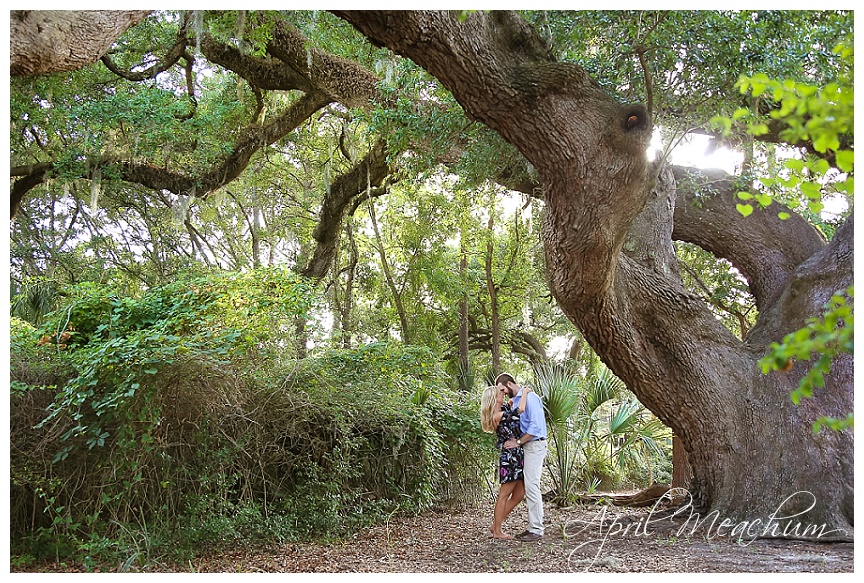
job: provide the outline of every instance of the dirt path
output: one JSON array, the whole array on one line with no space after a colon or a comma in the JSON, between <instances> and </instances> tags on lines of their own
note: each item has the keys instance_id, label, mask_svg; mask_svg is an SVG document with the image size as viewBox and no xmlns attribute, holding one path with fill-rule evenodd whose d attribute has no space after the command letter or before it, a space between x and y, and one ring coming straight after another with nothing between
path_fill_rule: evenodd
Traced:
<instances>
[{"instance_id":1,"label":"dirt path","mask_svg":"<svg viewBox=\"0 0 864 583\"><path fill-rule=\"evenodd\" d=\"M564 509L546 506L546 536L539 542L525 543L492 539L488 532L492 506L486 508L431 512L418 517L398 517L385 524L363 530L352 539L332 544L288 544L268 552L229 552L194 562L191 566L197 572L500 572L521 571L544 572L850 572L854 570L854 548L852 543L814 543L760 539L746 544L713 533L691 534L692 527L681 528L683 521L660 519L648 509L628 509L595 507ZM522 532L526 523L525 509L521 505L504 526L512 533ZM606 528L601 530L600 523L605 516Z\"/></svg>"}]
</instances>

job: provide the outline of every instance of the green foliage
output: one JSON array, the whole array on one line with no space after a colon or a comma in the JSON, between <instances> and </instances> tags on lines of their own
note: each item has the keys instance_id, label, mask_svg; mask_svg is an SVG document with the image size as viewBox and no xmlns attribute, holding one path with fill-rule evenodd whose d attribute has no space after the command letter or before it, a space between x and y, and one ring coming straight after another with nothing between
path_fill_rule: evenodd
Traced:
<instances>
[{"instance_id":1,"label":"green foliage","mask_svg":"<svg viewBox=\"0 0 864 583\"><path fill-rule=\"evenodd\" d=\"M69 291L70 303L50 316L43 328L46 338L79 374L62 388L43 423L49 423L59 414L69 415L77 424L63 435L63 440L81 436L89 447L104 446L107 438L117 431L117 439L125 439L130 424L148 419L155 422L159 415L146 410L155 375L162 369L178 362L202 359L217 362L228 357L258 353L278 344L291 318L304 313L309 305L309 286L282 271L271 269L233 275L213 276L182 281L145 292L140 298L118 297L107 286L88 283L81 284ZM144 410L136 410L141 404L135 395L142 392L144 396ZM67 447L57 457L69 455Z\"/></svg>"},{"instance_id":2,"label":"green foliage","mask_svg":"<svg viewBox=\"0 0 864 583\"><path fill-rule=\"evenodd\" d=\"M783 128L778 137L787 144L812 143L813 149L823 157L789 158L778 170L758 179L763 188L762 192L752 193L744 190L737 195L744 202L738 205L738 210L746 217L753 213L754 203L763 208L769 206L775 198L779 198L793 209L803 207L817 217L824 207L823 197L837 192L851 200L854 190L854 156L851 147L844 142L853 132L854 115L853 52L851 48L841 44L834 48L840 65L838 79L822 86L790 79L773 79L763 73L750 76L742 76L737 85L741 93L751 95L756 102L763 100L777 105L768 111L767 118L747 108L738 108L731 117L716 116L713 120L727 134L732 131L733 122L745 123L747 132L755 137L767 133L769 120L783 123ZM778 216L782 219L789 219L789 213L781 212ZM828 157L832 157L837 170L832 168Z\"/></svg>"},{"instance_id":3,"label":"green foliage","mask_svg":"<svg viewBox=\"0 0 864 583\"><path fill-rule=\"evenodd\" d=\"M41 276L26 277L19 286L18 294L14 294L11 313L37 326L41 324L44 317L56 307L59 282L55 280Z\"/></svg>"},{"instance_id":4,"label":"green foliage","mask_svg":"<svg viewBox=\"0 0 864 583\"><path fill-rule=\"evenodd\" d=\"M569 500L575 490L578 478L577 445L571 434L573 430L571 419L574 415L580 402L580 383L578 377L569 374L561 367L548 366L538 370L536 378L538 395L540 395L543 402L553 455L553 462L550 466L552 479L555 486L557 496L563 501Z\"/></svg>"},{"instance_id":5,"label":"green foliage","mask_svg":"<svg viewBox=\"0 0 864 583\"><path fill-rule=\"evenodd\" d=\"M441 489L453 489L456 475L462 480L469 479L468 474L448 460L446 441L457 438L458 445L451 454L476 465L484 453L467 449L489 440L480 428L476 402L465 393L455 393L447 387L446 377L429 350L421 347L402 347L386 343L372 343L355 350L336 350L298 362L283 384L290 391L300 391L317 402L325 403L339 429L338 447L343 450L353 469L345 473L344 484L372 492L383 498L398 499L407 491L413 494L399 502L402 510L421 510L433 502Z\"/></svg>"},{"instance_id":6,"label":"green foliage","mask_svg":"<svg viewBox=\"0 0 864 583\"><path fill-rule=\"evenodd\" d=\"M9 326L10 367L12 372L10 380L10 387L12 395L24 395L31 391L48 390L56 389L56 385L64 383L73 372L66 366L56 360L56 352L46 343L41 341L39 331L29 323L17 317L11 316Z\"/></svg>"},{"instance_id":7,"label":"green foliage","mask_svg":"<svg viewBox=\"0 0 864 583\"><path fill-rule=\"evenodd\" d=\"M552 457L549 467L557 498L562 503L572 500L580 484L590 491L602 485L607 488L615 487L622 479L644 480L650 486L656 479L651 463L663 463L671 454L671 431L645 409L626 389L622 382L601 364L590 368L587 373L575 372L559 366L542 367L536 371L537 391L543 400L549 432Z\"/></svg>"},{"instance_id":8,"label":"green foliage","mask_svg":"<svg viewBox=\"0 0 864 583\"><path fill-rule=\"evenodd\" d=\"M807 326L785 336L781 343L772 343L768 354L758 361L764 374L774 370L789 370L795 361L805 362L816 359L790 396L795 405L803 398L812 398L814 390L824 386L824 376L830 372L832 362L842 354L854 354L854 313L853 308L854 286L847 289L836 292L825 306L825 312L821 317L808 319ZM839 430L854 427L853 416L851 412L846 418L840 419L822 417L814 422L813 430L817 432L824 426Z\"/></svg>"},{"instance_id":9,"label":"green foliage","mask_svg":"<svg viewBox=\"0 0 864 583\"><path fill-rule=\"evenodd\" d=\"M275 269L192 278L129 298L92 283L68 289L68 303L50 317L41 331L16 317L12 322L13 387L11 468L15 549L31 556L73 557L95 569L103 561L122 562L127 569L144 569L159 557L180 557L226 542L340 536L397 510L416 513L441 500L476 498L485 486L483 468L489 466L494 448L479 426L476 397L447 388L447 380L429 349L374 343L355 350L331 351L297 362L280 355L286 317L303 313L310 303L307 285ZM54 385L41 385L25 365L38 357L53 362L67 374ZM52 412L41 424L31 425L46 407Z\"/></svg>"},{"instance_id":10,"label":"green foliage","mask_svg":"<svg viewBox=\"0 0 864 583\"><path fill-rule=\"evenodd\" d=\"M563 61L575 62L586 68L604 89L625 102L646 102L648 97L653 99L653 119L656 126L671 134L702 126L716 113L729 116L742 104L734 89L738 77L764 73L774 78L790 78L822 84L832 81L838 56L828 50L852 31L852 12L831 11L673 10L607 10L603 11L531 11L524 13L548 39L553 53ZM645 83L649 78L654 89L650 96Z\"/></svg>"},{"instance_id":11,"label":"green foliage","mask_svg":"<svg viewBox=\"0 0 864 583\"><path fill-rule=\"evenodd\" d=\"M740 338L744 337L756 322L757 311L754 298L750 292L748 282L727 260L719 258L695 245L676 241L674 245L679 263L682 268L682 279L687 288L703 299L711 310L727 328Z\"/></svg>"}]
</instances>

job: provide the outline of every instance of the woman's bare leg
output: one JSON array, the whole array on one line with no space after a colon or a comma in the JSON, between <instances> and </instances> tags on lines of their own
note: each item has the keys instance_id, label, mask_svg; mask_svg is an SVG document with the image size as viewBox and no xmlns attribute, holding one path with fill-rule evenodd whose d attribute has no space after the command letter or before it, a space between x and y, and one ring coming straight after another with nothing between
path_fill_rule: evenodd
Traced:
<instances>
[{"instance_id":1,"label":"woman's bare leg","mask_svg":"<svg viewBox=\"0 0 864 583\"><path fill-rule=\"evenodd\" d=\"M503 517L501 522L503 523L513 510L525 497L525 489L523 480L519 480L512 482L514 486L510 496L505 505Z\"/></svg>"},{"instance_id":2,"label":"woman's bare leg","mask_svg":"<svg viewBox=\"0 0 864 583\"><path fill-rule=\"evenodd\" d=\"M517 482L507 482L501 485L501 486L494 510L493 525L490 529L494 538L508 539L512 539L513 537L504 533L502 529L502 524L504 519L509 512L507 512L507 505L512 496L513 492L516 487ZM524 495L524 483L523 485L523 497Z\"/></svg>"}]
</instances>

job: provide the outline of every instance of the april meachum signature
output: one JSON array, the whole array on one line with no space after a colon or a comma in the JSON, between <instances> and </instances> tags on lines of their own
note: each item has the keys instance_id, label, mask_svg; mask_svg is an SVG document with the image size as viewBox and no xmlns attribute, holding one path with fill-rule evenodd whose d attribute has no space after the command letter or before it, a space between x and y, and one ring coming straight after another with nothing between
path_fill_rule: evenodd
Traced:
<instances>
[{"instance_id":1,"label":"april meachum signature","mask_svg":"<svg viewBox=\"0 0 864 583\"><path fill-rule=\"evenodd\" d=\"M621 522L621 514L610 515L609 507L604 507L590 520L575 520L565 524L565 531L570 537L584 533L594 525L597 529L597 536L583 542L573 549L568 556L568 566L576 562L574 558L579 552L597 545L595 553L586 566L585 571L597 562L607 541L612 538L622 538L627 536L642 537L651 535L650 525L666 520L672 520L689 512L685 522L676 532L676 537L685 534L694 535L698 529L705 528L705 540L727 537L734 539L739 545L747 546L759 538L793 538L818 539L837 532L843 532L842 529L827 530L827 524L818 525L795 520L811 511L816 506L816 497L810 491L798 491L784 499L772 513L763 520L759 518L747 521L736 521L721 517L718 510L710 512L704 518L693 509L692 497L688 491L681 489L673 489L664 494L651 508L647 516L642 516L634 521ZM677 494L687 494L687 502L670 515L654 516L659 504ZM806 509L794 512L788 509L793 500L800 500L794 507L801 508L800 497L810 502ZM573 525L582 527L577 530L572 529ZM577 563L585 563L584 558Z\"/></svg>"}]
</instances>

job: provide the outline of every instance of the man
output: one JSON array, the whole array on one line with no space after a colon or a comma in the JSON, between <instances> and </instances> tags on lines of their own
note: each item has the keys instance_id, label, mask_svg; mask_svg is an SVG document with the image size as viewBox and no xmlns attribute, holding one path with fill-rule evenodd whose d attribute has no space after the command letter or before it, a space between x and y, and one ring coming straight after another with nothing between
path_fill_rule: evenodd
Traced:
<instances>
[{"instance_id":1,"label":"man","mask_svg":"<svg viewBox=\"0 0 864 583\"><path fill-rule=\"evenodd\" d=\"M523 447L524 453L524 471L525 500L528 511L528 529L517 537L520 541L527 542L539 540L544 534L542 497L540 487L542 469L548 446L546 439L547 433L543 403L534 391L528 393L525 411L521 416L520 423L523 434L518 440L512 439L503 444L504 448ZM518 407L523 395L522 387L517 384L513 376L507 373L502 373L496 379L495 383L499 390L511 398L512 407Z\"/></svg>"}]
</instances>

